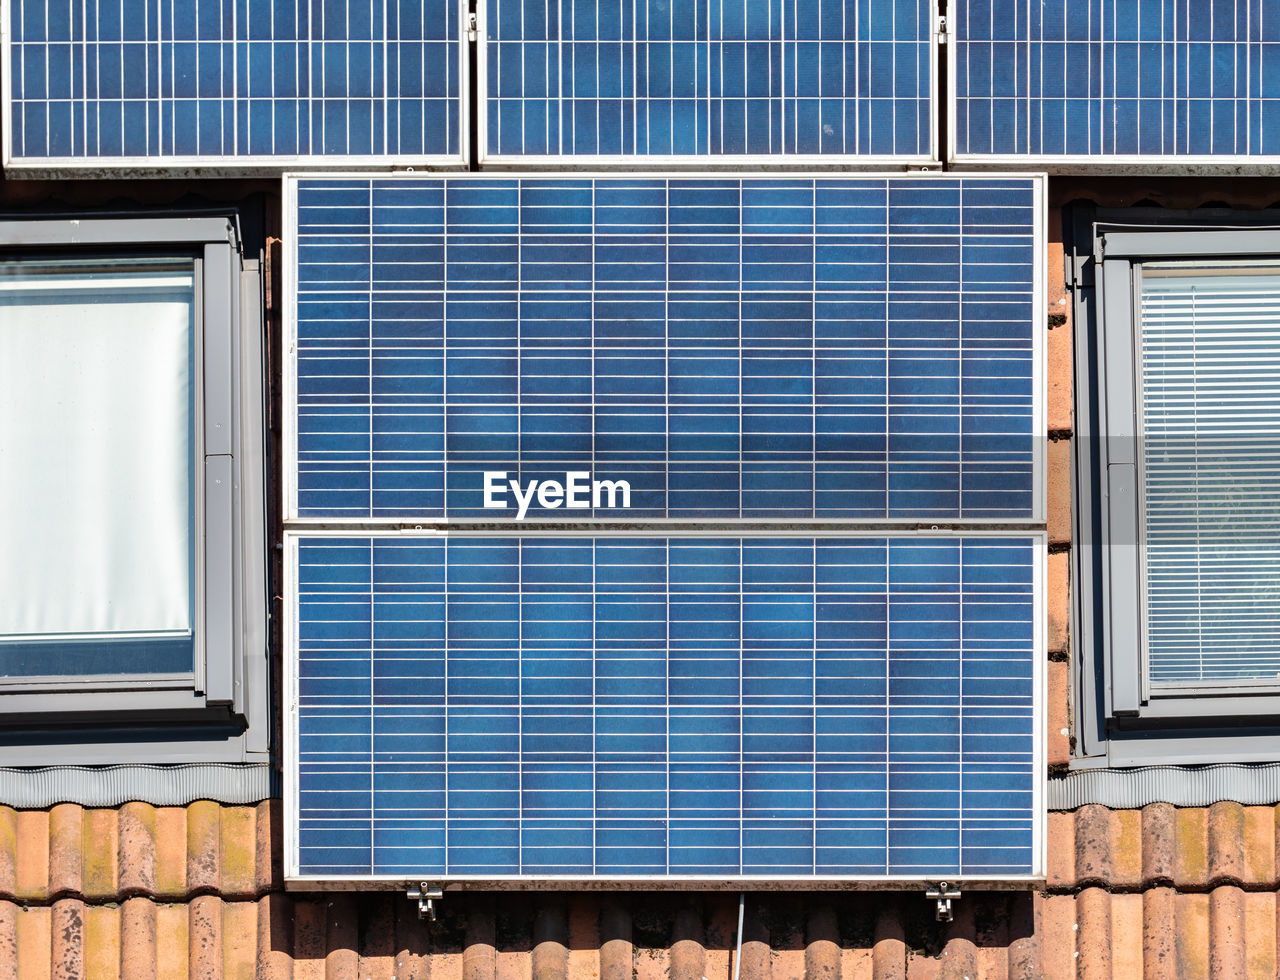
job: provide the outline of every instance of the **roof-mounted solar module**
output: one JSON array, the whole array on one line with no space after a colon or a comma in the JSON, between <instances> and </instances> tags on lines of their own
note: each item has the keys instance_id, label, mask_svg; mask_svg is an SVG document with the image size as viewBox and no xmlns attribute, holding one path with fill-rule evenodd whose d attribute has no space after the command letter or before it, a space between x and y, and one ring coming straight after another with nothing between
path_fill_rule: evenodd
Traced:
<instances>
[{"instance_id":1,"label":"roof-mounted solar module","mask_svg":"<svg viewBox=\"0 0 1280 980\"><path fill-rule=\"evenodd\" d=\"M1263 3L1145 0L1141 3L1098 0L961 0L950 5L949 160L967 166L1050 168L1057 171L1110 167L1116 173L1250 165L1250 173L1280 167L1280 15Z\"/></svg>"},{"instance_id":2,"label":"roof-mounted solar module","mask_svg":"<svg viewBox=\"0 0 1280 980\"><path fill-rule=\"evenodd\" d=\"M442 880L477 884L535 880L731 884L736 880L916 882L941 876L975 884L1030 882L1043 874L1042 535L1032 534L773 536L425 536L339 532L288 536L290 642L297 651L288 680L287 874L296 883Z\"/></svg>"},{"instance_id":3,"label":"roof-mounted solar module","mask_svg":"<svg viewBox=\"0 0 1280 980\"><path fill-rule=\"evenodd\" d=\"M1035 520L1042 514L1040 465L1040 180L1027 177L880 176L536 177L302 177L290 183L289 331L290 439L297 452L287 465L290 516L321 522L349 520L814 519L878 521Z\"/></svg>"},{"instance_id":4,"label":"roof-mounted solar module","mask_svg":"<svg viewBox=\"0 0 1280 980\"><path fill-rule=\"evenodd\" d=\"M220 170L242 172L314 166L461 165L464 161L466 60L462 0L410 0L303 3L281 0L252 5L246 0L178 0L156 4L132 0L8 0L4 5L4 166L40 171Z\"/></svg>"},{"instance_id":5,"label":"roof-mounted solar module","mask_svg":"<svg viewBox=\"0 0 1280 980\"><path fill-rule=\"evenodd\" d=\"M838 161L845 166L926 163L936 160L934 6L929 0L590 0L481 0L482 160L511 164L548 162L567 157L579 162L664 164L684 160L740 162L751 159L785 162Z\"/></svg>"}]
</instances>

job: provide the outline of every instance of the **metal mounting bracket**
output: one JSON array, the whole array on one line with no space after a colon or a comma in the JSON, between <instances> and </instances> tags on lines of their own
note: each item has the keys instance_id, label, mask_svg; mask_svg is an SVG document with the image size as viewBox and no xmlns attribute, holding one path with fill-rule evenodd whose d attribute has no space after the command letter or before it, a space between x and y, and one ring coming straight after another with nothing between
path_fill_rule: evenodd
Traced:
<instances>
[{"instance_id":1,"label":"metal mounting bracket","mask_svg":"<svg viewBox=\"0 0 1280 980\"><path fill-rule=\"evenodd\" d=\"M960 889L952 887L948 881L941 881L934 887L929 888L926 892L927 899L936 901L936 920L940 922L949 922L953 921L952 901L961 898Z\"/></svg>"},{"instance_id":2,"label":"metal mounting bracket","mask_svg":"<svg viewBox=\"0 0 1280 980\"><path fill-rule=\"evenodd\" d=\"M418 919L426 919L434 922L437 917L435 902L443 900L443 887L424 881L415 886L409 886L406 893L407 897L410 901L416 900L418 904Z\"/></svg>"}]
</instances>

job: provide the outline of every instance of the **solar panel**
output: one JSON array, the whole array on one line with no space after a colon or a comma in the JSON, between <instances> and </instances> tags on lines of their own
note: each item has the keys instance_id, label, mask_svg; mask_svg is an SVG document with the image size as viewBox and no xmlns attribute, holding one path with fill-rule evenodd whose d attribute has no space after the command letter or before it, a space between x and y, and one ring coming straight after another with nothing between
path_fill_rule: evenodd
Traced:
<instances>
[{"instance_id":1,"label":"solar panel","mask_svg":"<svg viewBox=\"0 0 1280 980\"><path fill-rule=\"evenodd\" d=\"M1184 163L1259 159L1280 156L1280 18L1263 3L1220 2L1197 4L1179 0L1144 0L1140 4L1095 0L963 0L953 5L952 125L954 161L999 161L1016 165L1044 161L1083 163L1108 161Z\"/></svg>"},{"instance_id":2,"label":"solar panel","mask_svg":"<svg viewBox=\"0 0 1280 980\"><path fill-rule=\"evenodd\" d=\"M813 518L855 520L1028 520L1040 515L1039 306L1041 181L1028 177L522 177L302 177L290 186L293 368L291 515L306 519ZM582 490L571 508L567 485L570 473L587 482L627 483L628 502ZM535 480L565 490L518 505Z\"/></svg>"},{"instance_id":3,"label":"solar panel","mask_svg":"<svg viewBox=\"0 0 1280 980\"><path fill-rule=\"evenodd\" d=\"M7 93L4 124L6 166L70 166L289 165L357 159L361 162L462 162L462 44L457 0L410 0L304 3L276 0L250 8L248 0L94 0L73 4L65 0L11 0L7 5Z\"/></svg>"},{"instance_id":4,"label":"solar panel","mask_svg":"<svg viewBox=\"0 0 1280 980\"><path fill-rule=\"evenodd\" d=\"M993 879L1041 875L1040 574L1043 536L1024 533L770 537L542 536L503 537L291 532L287 539L293 586L289 731L290 877L335 880L354 878L682 877L721 880L738 876Z\"/></svg>"},{"instance_id":5,"label":"solar panel","mask_svg":"<svg viewBox=\"0 0 1280 980\"><path fill-rule=\"evenodd\" d=\"M837 156L842 162L935 159L933 5L927 0L688 0L484 0L484 41L481 47L486 149L481 158L587 157L613 161L630 157Z\"/></svg>"}]
</instances>

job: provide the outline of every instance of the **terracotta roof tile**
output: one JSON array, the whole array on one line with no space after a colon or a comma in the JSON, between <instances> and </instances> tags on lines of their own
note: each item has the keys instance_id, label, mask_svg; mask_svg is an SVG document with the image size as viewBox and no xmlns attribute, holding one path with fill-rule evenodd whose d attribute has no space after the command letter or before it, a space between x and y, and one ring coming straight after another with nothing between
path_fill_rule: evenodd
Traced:
<instances>
[{"instance_id":1,"label":"terracotta roof tile","mask_svg":"<svg viewBox=\"0 0 1280 980\"><path fill-rule=\"evenodd\" d=\"M1068 320L1047 330L1048 392L1046 422L1048 430L1052 432L1068 432L1073 428L1072 398L1073 359L1071 313L1070 304L1060 305L1051 301L1049 315L1065 315Z\"/></svg>"},{"instance_id":2,"label":"terracotta roof tile","mask_svg":"<svg viewBox=\"0 0 1280 980\"><path fill-rule=\"evenodd\" d=\"M1069 634L1069 553L1057 552L1048 556L1047 567L1047 589L1048 649L1049 653L1060 653L1068 650ZM1060 697L1051 694L1051 703L1060 704L1063 711L1067 709L1068 699L1064 688Z\"/></svg>"},{"instance_id":3,"label":"terracotta roof tile","mask_svg":"<svg viewBox=\"0 0 1280 980\"><path fill-rule=\"evenodd\" d=\"M1174 896L1175 920L1175 945L1177 957L1177 977L1184 978L1209 976L1209 950L1210 932L1209 915L1210 895L1178 893Z\"/></svg>"},{"instance_id":4,"label":"terracotta roof tile","mask_svg":"<svg viewBox=\"0 0 1280 980\"><path fill-rule=\"evenodd\" d=\"M730 980L734 972L737 906L735 893L448 893L433 927L418 921L414 905L398 893L290 895L279 892L273 806L157 808L132 803L116 811L61 806L48 813L0 811L0 980L50 977L215 980L223 978L407 980ZM937 924L920 893L748 893L740 980L924 980L928 978L1273 977L1277 976L1276 809L1224 803L1196 811L1155 804L1138 811L1112 811L1097 805L1049 815L1050 861L1047 895L964 893L951 925Z\"/></svg>"},{"instance_id":5,"label":"terracotta roof tile","mask_svg":"<svg viewBox=\"0 0 1280 980\"><path fill-rule=\"evenodd\" d=\"M309 977L327 980L529 980L676 980L731 980L735 939L716 924L736 916L736 895L681 895L673 909L671 895L539 895L522 904L538 924L533 932L504 921L510 896L448 895L437 924L420 923L402 895L275 895L235 902L204 894L186 903L158 903L144 896L97 906L72 897L25 909L7 900L0 905L0 980L48 977L219 980L298 980ZM1038 897L965 894L951 926L935 924L919 894L756 895L753 930L743 949L740 980L957 980L961 977L1063 980L1102 978L1274 978L1276 974L1276 895L1227 885L1202 893L1179 893L1165 886L1127 895L1096 888ZM644 936L636 945L618 935L628 922Z\"/></svg>"},{"instance_id":6,"label":"terracotta roof tile","mask_svg":"<svg viewBox=\"0 0 1280 980\"><path fill-rule=\"evenodd\" d=\"M1059 439L1048 442L1047 459L1047 528L1050 545L1064 545L1071 541L1071 445L1069 439Z\"/></svg>"},{"instance_id":7,"label":"terracotta roof tile","mask_svg":"<svg viewBox=\"0 0 1280 980\"><path fill-rule=\"evenodd\" d=\"M1239 803L1225 801L1212 804L1207 813L1207 838L1208 844L1207 871L1211 884L1243 883L1247 878L1244 857L1245 808Z\"/></svg>"},{"instance_id":8,"label":"terracotta roof tile","mask_svg":"<svg viewBox=\"0 0 1280 980\"><path fill-rule=\"evenodd\" d=\"M1048 667L1048 704L1047 761L1049 766L1063 768L1070 762L1070 724L1067 706L1069 678L1069 664L1065 662L1049 662ZM1060 556L1052 555L1050 560Z\"/></svg>"},{"instance_id":9,"label":"terracotta roof tile","mask_svg":"<svg viewBox=\"0 0 1280 980\"><path fill-rule=\"evenodd\" d=\"M274 806L269 803L246 807L224 806L205 801L185 807L157 808L133 802L118 809L84 809L74 804L57 805L50 811L20 811L0 807L0 898L44 904L62 896L80 898L91 903L115 901L139 895L161 900L185 900L199 894L216 894L229 899L252 899L269 892L278 880L278 847L273 845Z\"/></svg>"}]
</instances>

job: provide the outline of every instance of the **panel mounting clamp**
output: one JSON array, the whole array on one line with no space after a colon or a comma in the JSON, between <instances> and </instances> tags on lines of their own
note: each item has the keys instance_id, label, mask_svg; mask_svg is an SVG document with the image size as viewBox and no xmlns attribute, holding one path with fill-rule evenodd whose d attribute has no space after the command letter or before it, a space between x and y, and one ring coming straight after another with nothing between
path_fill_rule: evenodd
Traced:
<instances>
[{"instance_id":1,"label":"panel mounting clamp","mask_svg":"<svg viewBox=\"0 0 1280 980\"><path fill-rule=\"evenodd\" d=\"M417 900L418 905L418 918L434 922L437 917L436 902L443 900L443 888L425 881L408 887L406 893L407 898L411 901Z\"/></svg>"},{"instance_id":2,"label":"panel mounting clamp","mask_svg":"<svg viewBox=\"0 0 1280 980\"><path fill-rule=\"evenodd\" d=\"M929 888L926 892L927 899L936 901L936 921L943 922L953 922L952 901L961 898L961 891L957 888L953 888L949 882L940 880L935 887Z\"/></svg>"}]
</instances>

